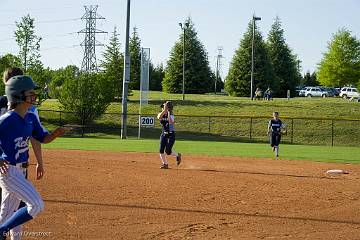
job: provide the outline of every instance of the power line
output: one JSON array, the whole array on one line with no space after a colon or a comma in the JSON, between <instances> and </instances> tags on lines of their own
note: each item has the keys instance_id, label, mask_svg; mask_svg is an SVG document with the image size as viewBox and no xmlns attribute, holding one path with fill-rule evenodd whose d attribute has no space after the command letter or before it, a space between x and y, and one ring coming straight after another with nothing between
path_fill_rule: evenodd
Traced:
<instances>
[{"instance_id":1,"label":"power line","mask_svg":"<svg viewBox=\"0 0 360 240\"><path fill-rule=\"evenodd\" d=\"M81 20L81 18L73 18L71 19L63 19L55 20L39 21L35 21L35 25L37 23L52 23L61 22L65 22L74 21Z\"/></svg>"},{"instance_id":2,"label":"power line","mask_svg":"<svg viewBox=\"0 0 360 240\"><path fill-rule=\"evenodd\" d=\"M0 13L5 12L7 13L12 12L17 12L15 13L24 12L31 12L31 13L35 12L39 12L46 11L46 12L53 11L57 11L65 9L72 9L75 7L73 6L61 6L63 7L56 6L58 7L50 8L44 8L26 9L2 9L1 8Z\"/></svg>"},{"instance_id":3,"label":"power line","mask_svg":"<svg viewBox=\"0 0 360 240\"><path fill-rule=\"evenodd\" d=\"M45 35L39 37L45 38L60 37L64 37L66 36L78 34L78 32L72 32L68 33L59 34L49 35Z\"/></svg>"},{"instance_id":4,"label":"power line","mask_svg":"<svg viewBox=\"0 0 360 240\"><path fill-rule=\"evenodd\" d=\"M79 47L81 46L77 45L71 45L69 46L57 46L51 47L40 49L40 51L56 50L59 49L67 49Z\"/></svg>"},{"instance_id":5,"label":"power line","mask_svg":"<svg viewBox=\"0 0 360 240\"><path fill-rule=\"evenodd\" d=\"M68 33L58 34L51 35L47 35L39 36L44 39L45 38L60 37L64 37L66 36L78 34L78 32L72 32ZM0 43L2 41L6 41L13 40L16 38L14 37L12 38L8 38L0 39Z\"/></svg>"},{"instance_id":6,"label":"power line","mask_svg":"<svg viewBox=\"0 0 360 240\"><path fill-rule=\"evenodd\" d=\"M54 23L61 22L68 22L81 20L81 18L73 18L69 19L55 19L51 20L37 21L35 19L34 24ZM0 27L11 26L16 26L16 23L10 23L6 24L0 24Z\"/></svg>"}]
</instances>

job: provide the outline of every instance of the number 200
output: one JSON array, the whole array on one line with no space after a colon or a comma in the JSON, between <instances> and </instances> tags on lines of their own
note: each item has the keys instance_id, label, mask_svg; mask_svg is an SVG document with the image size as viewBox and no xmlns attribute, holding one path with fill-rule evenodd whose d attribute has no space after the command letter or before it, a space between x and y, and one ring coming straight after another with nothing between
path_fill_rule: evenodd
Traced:
<instances>
[{"instance_id":1,"label":"number 200","mask_svg":"<svg viewBox=\"0 0 360 240\"><path fill-rule=\"evenodd\" d=\"M141 124L144 125L154 125L154 118L148 117L144 117L142 118L141 119Z\"/></svg>"}]
</instances>

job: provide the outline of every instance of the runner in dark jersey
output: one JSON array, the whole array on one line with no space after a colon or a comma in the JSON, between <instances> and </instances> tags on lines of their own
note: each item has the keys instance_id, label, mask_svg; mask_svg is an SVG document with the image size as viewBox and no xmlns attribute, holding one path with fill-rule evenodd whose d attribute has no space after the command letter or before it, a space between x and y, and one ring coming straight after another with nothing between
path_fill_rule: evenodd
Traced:
<instances>
[{"instance_id":1,"label":"runner in dark jersey","mask_svg":"<svg viewBox=\"0 0 360 240\"><path fill-rule=\"evenodd\" d=\"M268 134L270 138L270 144L275 154L276 159L278 159L279 155L279 146L281 139L281 134L286 131L285 128L285 126L279 118L279 114L278 112L274 112L273 115L273 119L270 120L268 126Z\"/></svg>"}]
</instances>

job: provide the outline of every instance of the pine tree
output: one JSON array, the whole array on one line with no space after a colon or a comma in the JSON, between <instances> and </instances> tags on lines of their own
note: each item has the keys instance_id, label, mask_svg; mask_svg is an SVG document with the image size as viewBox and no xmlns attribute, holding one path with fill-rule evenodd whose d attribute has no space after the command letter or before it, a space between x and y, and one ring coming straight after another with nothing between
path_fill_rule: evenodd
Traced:
<instances>
[{"instance_id":1,"label":"pine tree","mask_svg":"<svg viewBox=\"0 0 360 240\"><path fill-rule=\"evenodd\" d=\"M103 59L100 65L104 70L106 76L110 81L112 85L114 91L113 95L119 99L122 95L123 79L124 57L123 53L121 51L121 44L119 40L117 30L114 26L114 30L108 45L106 45L105 52L102 53Z\"/></svg>"},{"instance_id":2,"label":"pine tree","mask_svg":"<svg viewBox=\"0 0 360 240\"><path fill-rule=\"evenodd\" d=\"M351 84L354 85L358 84L360 81L360 42L355 36L351 36L351 32L343 28L338 31L333 37L331 41L328 45L328 49L321 60L317 74L319 82L324 85L329 86L342 86Z\"/></svg>"},{"instance_id":3,"label":"pine tree","mask_svg":"<svg viewBox=\"0 0 360 240\"><path fill-rule=\"evenodd\" d=\"M164 68L162 64L160 64L155 67L154 67L152 63L150 61L150 73L149 86L149 90L157 91L161 91L162 89L162 82L165 76L165 73Z\"/></svg>"},{"instance_id":4,"label":"pine tree","mask_svg":"<svg viewBox=\"0 0 360 240\"><path fill-rule=\"evenodd\" d=\"M298 85L301 79L301 75L298 70L297 61L296 57L291 51L285 40L284 35L284 31L281 27L281 23L279 17L276 17L274 22L268 35L267 48L268 46L269 57L273 67L274 73L276 77L276 84L273 84L275 89L274 94L275 96L286 97L287 93L287 90L290 90L292 95L293 93L294 95L296 86Z\"/></svg>"},{"instance_id":5,"label":"pine tree","mask_svg":"<svg viewBox=\"0 0 360 240\"><path fill-rule=\"evenodd\" d=\"M131 65L130 72L130 78L129 89L138 90L140 89L140 85L141 67L141 41L138 35L137 29L136 26L133 30L133 33L130 39L129 45L130 57L130 67Z\"/></svg>"},{"instance_id":6,"label":"pine tree","mask_svg":"<svg viewBox=\"0 0 360 240\"><path fill-rule=\"evenodd\" d=\"M302 80L302 84L305 86L317 86L319 85L319 81L318 83L316 76L316 74L314 71L311 75L309 71L307 71Z\"/></svg>"},{"instance_id":7,"label":"pine tree","mask_svg":"<svg viewBox=\"0 0 360 240\"><path fill-rule=\"evenodd\" d=\"M209 64L208 55L203 45L198 38L197 33L194 27L194 24L190 17L185 21L189 24L185 31L185 93L204 93L212 91L213 81L214 81ZM165 92L174 93L182 93L183 71L183 44L184 34L182 33L179 40L174 45L170 53L170 57L167 63L167 67L165 71L165 77L162 83L163 89Z\"/></svg>"},{"instance_id":8,"label":"pine tree","mask_svg":"<svg viewBox=\"0 0 360 240\"><path fill-rule=\"evenodd\" d=\"M251 67L252 45L253 22L249 21L247 32L245 32L240 42L239 48L236 50L230 65L229 71L225 81L225 88L228 93L233 96L243 96L250 97L251 81ZM264 91L268 87L274 88L274 76L272 67L268 55L267 49L260 32L255 28L254 50L255 48L254 63L254 78L253 89L254 91L258 87Z\"/></svg>"}]
</instances>

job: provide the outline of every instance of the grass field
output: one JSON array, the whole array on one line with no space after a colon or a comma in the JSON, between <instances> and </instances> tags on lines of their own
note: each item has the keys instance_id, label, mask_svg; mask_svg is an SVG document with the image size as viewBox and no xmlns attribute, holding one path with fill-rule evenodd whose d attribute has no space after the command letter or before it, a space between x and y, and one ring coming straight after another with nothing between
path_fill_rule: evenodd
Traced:
<instances>
[{"instance_id":1,"label":"grass field","mask_svg":"<svg viewBox=\"0 0 360 240\"><path fill-rule=\"evenodd\" d=\"M143 106L142 115L155 117L160 109L160 104L169 99L174 101L176 119L177 123L176 127L178 134L176 139L187 140L242 142L267 142L266 129L268 121L271 117L273 111L280 111L280 116L291 130L288 135L283 138L284 143L320 145L351 146L360 146L360 103L347 101L340 98L310 98L274 99L274 101L251 101L251 99L210 94L206 95L192 94L186 95L186 101L181 101L182 94L168 94L160 92L149 92L149 105ZM120 134L121 108L121 103L115 102L110 105L106 113L94 121L91 127L86 129L86 137L118 138ZM59 110L60 105L57 100L46 100L39 109L44 125L51 130L62 123L68 117L63 113L60 120L60 113L48 112L41 110ZM128 110L128 136L136 137L138 132L139 97L139 91L133 91L133 95L129 97ZM157 139L161 127L157 124L152 128L143 128L141 137L148 139Z\"/></svg>"},{"instance_id":2,"label":"grass field","mask_svg":"<svg viewBox=\"0 0 360 240\"><path fill-rule=\"evenodd\" d=\"M222 142L192 141L176 141L174 150L181 152L185 155L196 155L219 156L233 156L244 157L267 158L272 158L273 154L268 144L250 143ZM158 152L159 141L155 140L145 140L129 139L125 140L117 139L78 138L65 138L63 137L50 144L43 146L49 149L66 149L87 150L108 151L131 152L135 152L154 153ZM304 160L328 162L347 163L360 163L360 159L356 156L360 156L360 148L350 147L305 146L304 145L281 145L280 153L281 159L296 160Z\"/></svg>"},{"instance_id":3,"label":"grass field","mask_svg":"<svg viewBox=\"0 0 360 240\"><path fill-rule=\"evenodd\" d=\"M360 103L354 102L349 102L340 98L305 98L297 97L289 100L285 99L274 99L274 101L252 101L248 98L209 94L210 95L198 94L187 94L184 101L181 100L182 94L169 94L161 92L149 91L149 104L142 109L142 114L155 114L160 110L159 105L166 100L173 100L175 107L175 112L177 115L214 116L267 116L271 117L272 111L279 111L282 117L300 118L307 117L317 118L352 119L360 119ZM139 91L133 91L133 95L129 97L128 110L129 114L139 114ZM60 105L57 100L50 99L44 102L39 109L44 109L59 110ZM108 113L121 113L121 103L112 103L108 109Z\"/></svg>"}]
</instances>

